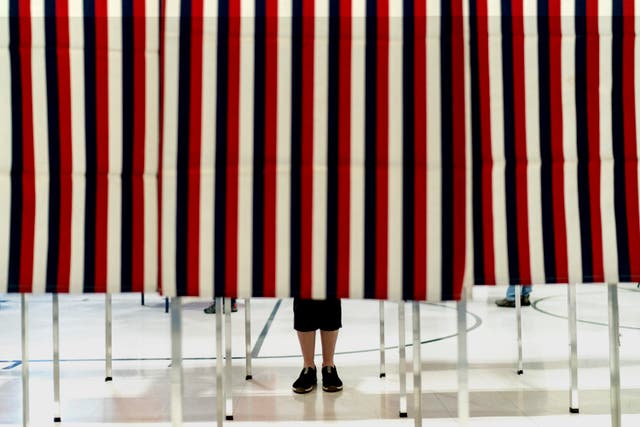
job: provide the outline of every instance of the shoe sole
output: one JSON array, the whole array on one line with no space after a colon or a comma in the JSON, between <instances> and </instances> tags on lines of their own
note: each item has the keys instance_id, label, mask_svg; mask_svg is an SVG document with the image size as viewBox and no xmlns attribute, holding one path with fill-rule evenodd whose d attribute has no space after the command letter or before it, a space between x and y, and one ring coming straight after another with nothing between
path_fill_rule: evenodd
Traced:
<instances>
[{"instance_id":1,"label":"shoe sole","mask_svg":"<svg viewBox=\"0 0 640 427\"><path fill-rule=\"evenodd\" d=\"M298 394L305 394L311 392L315 386L315 385L306 389L300 388L292 388L293 391Z\"/></svg>"},{"instance_id":2,"label":"shoe sole","mask_svg":"<svg viewBox=\"0 0 640 427\"><path fill-rule=\"evenodd\" d=\"M334 392L341 391L343 388L343 386L333 386L327 387L323 386L323 391L328 392Z\"/></svg>"}]
</instances>

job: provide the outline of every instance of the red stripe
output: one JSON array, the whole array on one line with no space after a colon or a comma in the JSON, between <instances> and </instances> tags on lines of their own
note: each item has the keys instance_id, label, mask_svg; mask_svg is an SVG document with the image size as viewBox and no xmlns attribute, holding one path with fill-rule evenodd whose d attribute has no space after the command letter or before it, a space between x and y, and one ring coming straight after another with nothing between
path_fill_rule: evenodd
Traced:
<instances>
[{"instance_id":1,"label":"red stripe","mask_svg":"<svg viewBox=\"0 0 640 427\"><path fill-rule=\"evenodd\" d=\"M491 124L491 115L489 67L488 34L487 0L478 0L477 6L478 56L478 68L481 123L482 145L482 192L483 196L482 205L482 211L483 223L482 227L484 255L484 284L495 284L495 263L493 223L493 209L492 172L493 168Z\"/></svg>"},{"instance_id":2,"label":"red stripe","mask_svg":"<svg viewBox=\"0 0 640 427\"><path fill-rule=\"evenodd\" d=\"M599 96L600 84L600 77L599 73L600 61L598 25L598 1L589 1L587 5L587 34L586 38L587 48L587 104L588 126L589 163L589 176L592 244L593 252L593 281L604 281L603 266L603 255L600 200L600 179L601 167L599 150L600 130L599 120L600 116Z\"/></svg>"},{"instance_id":3,"label":"red stripe","mask_svg":"<svg viewBox=\"0 0 640 427\"><path fill-rule=\"evenodd\" d=\"M520 284L531 284L531 272L529 250L528 200L527 173L527 154L525 94L524 36L522 0L512 0L513 55L514 95L514 118L516 169L516 204L518 208L517 223Z\"/></svg>"},{"instance_id":4,"label":"red stripe","mask_svg":"<svg viewBox=\"0 0 640 427\"><path fill-rule=\"evenodd\" d=\"M427 39L426 3L417 1L414 5L414 26L415 30L414 41L414 149L415 174L414 181L414 286L414 300L423 300L427 299L427 194L427 113L426 98L427 94L426 79L427 71L426 48L425 44Z\"/></svg>"},{"instance_id":5,"label":"red stripe","mask_svg":"<svg viewBox=\"0 0 640 427\"><path fill-rule=\"evenodd\" d=\"M466 178L465 113L465 84L452 84L452 90L453 126L452 133L454 172L453 170L453 248L455 256L453 262L453 297L456 301L461 298L465 267L466 243ZM464 82L465 78L464 38L463 23L463 0L455 0L451 2L452 10L452 82Z\"/></svg>"},{"instance_id":6,"label":"red stripe","mask_svg":"<svg viewBox=\"0 0 640 427\"><path fill-rule=\"evenodd\" d=\"M312 294L312 230L313 208L313 142L314 90L314 33L315 29L314 14L314 0L303 1L303 37L302 58L303 62L302 105L302 130L301 153L302 160L301 187L302 191L301 198L301 288L301 298L311 298Z\"/></svg>"},{"instance_id":7,"label":"red stripe","mask_svg":"<svg viewBox=\"0 0 640 427\"><path fill-rule=\"evenodd\" d=\"M562 46L560 37L550 37L550 56L549 60L550 90L550 108L551 144L553 164L552 171L553 204L555 248L556 280L561 283L568 281L568 264L566 224L564 194L564 164L563 141L562 90ZM560 8L561 0L549 0L549 22L550 34L561 34L561 12Z\"/></svg>"},{"instance_id":8,"label":"red stripe","mask_svg":"<svg viewBox=\"0 0 640 427\"><path fill-rule=\"evenodd\" d=\"M107 249L108 197L109 147L109 124L108 103L109 99L108 58L108 33L107 0L96 0L95 6L96 48L96 129L97 163L96 220L95 277L95 292L106 292L107 272Z\"/></svg>"},{"instance_id":9,"label":"red stripe","mask_svg":"<svg viewBox=\"0 0 640 427\"><path fill-rule=\"evenodd\" d=\"M145 214L144 207L144 184L146 124L146 62L145 58L146 50L146 34L145 1L133 1L134 39L134 130L133 153L133 174L132 179L133 207L132 220L133 224L132 247L132 291L139 292L144 291L144 261L145 249L144 240L145 236L144 231Z\"/></svg>"},{"instance_id":10,"label":"red stripe","mask_svg":"<svg viewBox=\"0 0 640 427\"><path fill-rule=\"evenodd\" d=\"M635 90L636 86L635 77L635 44L636 38L634 25L635 13L633 0L625 0L623 6L623 31L624 35L623 42L623 91L625 158L626 193L627 201L627 215L629 250L630 272L634 281L640 274L640 238L640 216L638 210L638 156L636 142L636 123Z\"/></svg>"},{"instance_id":11,"label":"red stripe","mask_svg":"<svg viewBox=\"0 0 640 427\"><path fill-rule=\"evenodd\" d=\"M338 217L337 296L343 298L349 298L350 234L350 209L351 121L351 70L352 4L352 0L342 0L340 4L340 34L339 61L340 65L339 78L339 93L343 95L339 99L338 174L338 205L339 213Z\"/></svg>"},{"instance_id":12,"label":"red stripe","mask_svg":"<svg viewBox=\"0 0 640 427\"><path fill-rule=\"evenodd\" d=\"M376 155L377 161L376 172L376 274L375 295L376 299L386 299L388 287L388 142L388 128L389 96L388 92L389 66L389 23L388 18L389 0L378 0L377 7L378 40L377 45L377 132Z\"/></svg>"},{"instance_id":13,"label":"red stripe","mask_svg":"<svg viewBox=\"0 0 640 427\"><path fill-rule=\"evenodd\" d=\"M20 293L26 293L31 292L32 286L33 261L36 193L35 188L35 170L34 147L32 101L31 42L31 29L30 2L26 0L20 0L19 6L20 26L20 41L22 113L23 151L23 184L22 233L20 269Z\"/></svg>"},{"instance_id":14,"label":"red stripe","mask_svg":"<svg viewBox=\"0 0 640 427\"><path fill-rule=\"evenodd\" d=\"M237 289L238 205L238 173L239 151L239 106L240 84L239 78L240 72L240 47L241 17L240 0L231 0L229 6L230 15L229 20L228 91L228 113L227 118L228 134L227 173L226 218L226 253L225 274L226 278L225 293L226 297L236 297Z\"/></svg>"},{"instance_id":15,"label":"red stripe","mask_svg":"<svg viewBox=\"0 0 640 427\"><path fill-rule=\"evenodd\" d=\"M202 115L202 47L203 25L203 0L193 0L191 4L192 10L191 16L190 93L189 137L188 206L188 234L187 257L188 268L187 275L187 295L199 295L199 288L200 256L199 249L200 239L200 184L202 129L201 119Z\"/></svg>"},{"instance_id":16,"label":"red stripe","mask_svg":"<svg viewBox=\"0 0 640 427\"><path fill-rule=\"evenodd\" d=\"M57 280L59 293L69 293L71 246L72 188L72 173L73 169L72 160L71 104L70 73L68 0L58 0L56 4L58 53L58 72L60 144L60 219L59 228L60 232L58 249L59 253L58 275Z\"/></svg>"},{"instance_id":17,"label":"red stripe","mask_svg":"<svg viewBox=\"0 0 640 427\"><path fill-rule=\"evenodd\" d=\"M277 106L278 44L278 0L266 0L266 18L265 89L265 162L264 185L264 240L263 244L264 264L264 297L274 297L276 292L276 229L277 161Z\"/></svg>"}]
</instances>

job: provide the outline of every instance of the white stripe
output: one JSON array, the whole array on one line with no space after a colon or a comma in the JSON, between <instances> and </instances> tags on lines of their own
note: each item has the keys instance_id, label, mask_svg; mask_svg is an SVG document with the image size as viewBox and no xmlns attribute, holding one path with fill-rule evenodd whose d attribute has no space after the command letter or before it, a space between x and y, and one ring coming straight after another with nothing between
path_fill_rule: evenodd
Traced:
<instances>
[{"instance_id":1,"label":"white stripe","mask_svg":"<svg viewBox=\"0 0 640 427\"><path fill-rule=\"evenodd\" d=\"M0 0L0 49L8 48L10 39L9 18L9 0Z\"/></svg>"},{"instance_id":2,"label":"white stripe","mask_svg":"<svg viewBox=\"0 0 640 427\"><path fill-rule=\"evenodd\" d=\"M442 199L441 152L443 143L441 125L441 60L440 37L441 30L440 19L441 11L439 2L427 2L427 16L430 17L427 23L426 58L426 72L427 76L426 95L426 114L425 118L427 133L427 215L426 258L425 262L427 267L427 301L440 301L442 297L442 212L441 207Z\"/></svg>"},{"instance_id":3,"label":"white stripe","mask_svg":"<svg viewBox=\"0 0 640 427\"><path fill-rule=\"evenodd\" d=\"M108 1L108 43L109 47L108 62L108 114L109 166L108 189L107 222L107 293L120 293L121 271L122 209L122 181L121 177L123 156L122 137L123 133L122 64L122 0Z\"/></svg>"},{"instance_id":4,"label":"white stripe","mask_svg":"<svg viewBox=\"0 0 640 427\"><path fill-rule=\"evenodd\" d=\"M107 247L107 293L119 293L121 288L121 258L122 248L121 223L122 201L122 179L120 175L111 175L108 179L108 202Z\"/></svg>"},{"instance_id":5,"label":"white stripe","mask_svg":"<svg viewBox=\"0 0 640 427\"><path fill-rule=\"evenodd\" d=\"M214 291L214 267L213 256L214 252L215 172L215 151L217 63L217 19L212 18L217 14L218 6L218 1L204 2L203 43L202 50L203 54L202 93L202 130L200 192L200 229L199 296L209 298L213 297Z\"/></svg>"},{"instance_id":6,"label":"white stripe","mask_svg":"<svg viewBox=\"0 0 640 427\"><path fill-rule=\"evenodd\" d=\"M402 246L403 238L403 113L402 105L403 81L403 27L402 23L403 9L402 2L389 2L389 75L388 79L389 115L389 137L388 154L389 158L388 177L388 289L387 299L392 300L402 300L403 276L402 262L403 258Z\"/></svg>"},{"instance_id":7,"label":"white stripe","mask_svg":"<svg viewBox=\"0 0 640 427\"><path fill-rule=\"evenodd\" d=\"M84 50L80 49L69 49L70 67L72 154L73 173L72 186L71 239L70 276L70 293L81 293L83 289L84 261L85 202L86 181L84 175L86 171L85 122L84 63ZM82 47L84 38L82 18L69 19L69 39L71 44L76 47ZM82 16L82 0L69 0L69 15L78 17Z\"/></svg>"},{"instance_id":8,"label":"white stripe","mask_svg":"<svg viewBox=\"0 0 640 427\"><path fill-rule=\"evenodd\" d=\"M10 56L8 48L9 30L9 21L5 14L0 15L0 91L3 95L0 98L0 174L9 174L11 170L12 146L12 107L11 84L11 69ZM0 11L8 10L7 0L0 0Z\"/></svg>"},{"instance_id":9,"label":"white stripe","mask_svg":"<svg viewBox=\"0 0 640 427\"><path fill-rule=\"evenodd\" d=\"M11 177L5 174L0 174L0 206L3 206L7 208L0 209L0 294L8 292L8 275L10 252L9 254L11 221L10 220L11 192Z\"/></svg>"},{"instance_id":10,"label":"white stripe","mask_svg":"<svg viewBox=\"0 0 640 427\"><path fill-rule=\"evenodd\" d=\"M31 32L33 46L31 50L31 62L33 129L33 135L35 170L35 215L34 234L32 292L37 293L44 293L46 289L46 279L48 252L49 177L48 126L47 87L46 61L44 48L45 42L44 19L44 3L31 2Z\"/></svg>"},{"instance_id":11,"label":"white stripe","mask_svg":"<svg viewBox=\"0 0 640 427\"><path fill-rule=\"evenodd\" d=\"M577 124L576 120L575 67L575 31L574 2L561 2L562 28L562 91L561 95L562 103L563 143L564 165L564 196L567 239L568 273L570 283L582 283L581 237L578 191L577 156Z\"/></svg>"},{"instance_id":12,"label":"white stripe","mask_svg":"<svg viewBox=\"0 0 640 427\"><path fill-rule=\"evenodd\" d=\"M252 200L253 188L253 155L254 89L255 13L253 0L242 0L241 7L243 19L241 21L240 72L239 127L238 212L238 232L237 259L238 295L241 299L250 297L252 292L252 228L253 208Z\"/></svg>"},{"instance_id":13,"label":"white stripe","mask_svg":"<svg viewBox=\"0 0 640 427\"><path fill-rule=\"evenodd\" d=\"M143 179L144 185L144 214L145 218L144 229L144 292L156 292L158 287L158 187L159 137L160 110L159 98L159 3L154 0L146 0L145 7L146 18L145 25L145 160L144 170L145 174Z\"/></svg>"},{"instance_id":14,"label":"white stripe","mask_svg":"<svg viewBox=\"0 0 640 427\"><path fill-rule=\"evenodd\" d=\"M11 183L9 174L11 170L12 149L11 96L11 77L10 58L8 49L9 37L8 0L0 0L0 91L3 95L0 99L0 206L6 207L0 210L0 293L6 293L8 284L8 274L10 230Z\"/></svg>"},{"instance_id":15,"label":"white stripe","mask_svg":"<svg viewBox=\"0 0 640 427\"><path fill-rule=\"evenodd\" d=\"M545 277L542 231L541 178L540 135L538 55L537 20L533 18L536 14L536 0L525 0L523 5L524 9L524 16L523 21L525 37L524 41L525 99L527 155L527 171L528 223L530 261L531 273L531 279L533 283L544 283Z\"/></svg>"},{"instance_id":16,"label":"white stripe","mask_svg":"<svg viewBox=\"0 0 640 427\"><path fill-rule=\"evenodd\" d=\"M122 0L113 0L108 2L108 12L109 16L107 29L108 33L108 44L109 48L108 61L108 93L109 97L108 101L109 145L109 173L121 175L122 169L122 163L123 153L122 144L123 126L122 121L123 117L123 105L122 92L123 84L122 65Z\"/></svg>"},{"instance_id":17,"label":"white stripe","mask_svg":"<svg viewBox=\"0 0 640 427\"><path fill-rule=\"evenodd\" d=\"M465 274L463 280L463 290L462 297L465 298L467 294L464 290L469 290L473 284L475 275L474 276L473 249L474 245L473 236L472 209L472 176L471 172L472 162L471 102L471 83L470 50L468 47L470 44L469 3L463 0L463 16L468 18L463 20L464 43L466 48L464 49L465 79L465 148L466 152L465 161L466 202L465 217L466 230L465 263Z\"/></svg>"},{"instance_id":18,"label":"white stripe","mask_svg":"<svg viewBox=\"0 0 640 427\"><path fill-rule=\"evenodd\" d=\"M501 14L499 4L493 1L488 3L489 42L488 47L489 55L490 107L491 114L492 156L494 162L492 172L492 190L493 198L492 202L494 239L495 278L497 284L509 284L509 278L506 221L505 180L504 131L503 100L502 51L501 45L502 39L500 18Z\"/></svg>"},{"instance_id":19,"label":"white stripe","mask_svg":"<svg viewBox=\"0 0 640 427\"><path fill-rule=\"evenodd\" d=\"M158 289L158 203L158 185L157 176L152 176L144 175L143 180L144 214L144 280L143 284L145 292L156 292Z\"/></svg>"},{"instance_id":20,"label":"white stripe","mask_svg":"<svg viewBox=\"0 0 640 427\"><path fill-rule=\"evenodd\" d=\"M599 10L600 54L600 144L601 174L600 190L601 194L601 200L603 259L605 280L609 283L615 283L619 282L617 243L614 196L614 179L612 121L612 22L611 14L612 0L600 0L598 4Z\"/></svg>"},{"instance_id":21,"label":"white stripe","mask_svg":"<svg viewBox=\"0 0 640 427\"><path fill-rule=\"evenodd\" d=\"M71 238L70 279L70 293L83 293L84 269L84 248L85 214L85 206L86 178L82 175L78 174L74 174L72 180L72 190L73 194L72 201L71 222L72 220Z\"/></svg>"},{"instance_id":22,"label":"white stripe","mask_svg":"<svg viewBox=\"0 0 640 427\"><path fill-rule=\"evenodd\" d=\"M164 90L163 149L163 164L161 165L162 185L161 225L162 229L161 256L162 276L163 294L170 297L176 295L176 250L177 164L178 94L179 72L179 12L180 2L176 0L167 0L166 5L164 44L164 79L163 86Z\"/></svg>"},{"instance_id":23,"label":"white stripe","mask_svg":"<svg viewBox=\"0 0 640 427\"><path fill-rule=\"evenodd\" d=\"M353 0L352 8L351 83L351 136L350 198L350 224L349 229L350 235L349 298L364 298L364 184L365 132L365 54L366 22L362 17L366 15L366 7L365 0Z\"/></svg>"},{"instance_id":24,"label":"white stripe","mask_svg":"<svg viewBox=\"0 0 640 427\"><path fill-rule=\"evenodd\" d=\"M291 73L292 66L291 60L292 8L291 2L282 1L278 3L278 49L277 104L277 192L276 255L276 297L290 297L290 208L291 186Z\"/></svg>"},{"instance_id":25,"label":"white stripe","mask_svg":"<svg viewBox=\"0 0 640 427\"><path fill-rule=\"evenodd\" d=\"M327 203L328 177L327 173L328 135L327 131L328 115L328 44L329 28L328 24L329 0L316 0L315 5L314 87L313 142L313 191L312 216L312 299L326 299Z\"/></svg>"}]
</instances>

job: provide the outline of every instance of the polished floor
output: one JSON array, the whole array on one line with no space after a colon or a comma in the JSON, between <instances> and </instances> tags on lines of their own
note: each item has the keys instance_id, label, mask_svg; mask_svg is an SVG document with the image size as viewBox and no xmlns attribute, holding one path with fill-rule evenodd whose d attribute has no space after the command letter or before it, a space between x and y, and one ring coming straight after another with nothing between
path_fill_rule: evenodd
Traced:
<instances>
[{"instance_id":1,"label":"polished floor","mask_svg":"<svg viewBox=\"0 0 640 427\"><path fill-rule=\"evenodd\" d=\"M516 375L517 346L514 309L497 308L492 301L504 295L505 287L476 287L468 304L468 331L471 426L609 426L609 394L607 293L604 285L578 286L578 314L580 414L569 415L568 371L567 292L566 286L535 286L532 307L523 308L524 376ZM343 325L337 345L336 365L345 385L343 392L328 394L316 389L308 395L295 395L290 388L302 365L297 340L292 328L292 300L254 299L251 304L252 324L253 381L245 381L244 302L239 300L239 312L232 314L233 393L234 419L227 425L338 426L413 425L413 418L398 419L398 363L397 303L385 302L386 378L379 378L379 302L343 300ZM113 295L113 382L105 383L104 296L60 296L60 326L62 426L170 426L170 316L164 312L164 300L156 295L146 295L146 305L141 307L139 295ZM422 401L424 426L457 426L457 356L455 303L421 304ZM183 306L184 404L184 425L216 425L215 336L215 316L202 313L208 301L186 299ZM29 296L29 333L31 426L51 426L53 414L51 296ZM0 427L21 425L20 298L14 295L0 295ZM640 426L640 290L631 284L620 285L621 363L623 426ZM411 306L406 304L407 344L411 342ZM412 395L408 397L409 417L413 416ZM407 347L407 360L411 369L412 347ZM408 390L412 388L412 375L407 375Z\"/></svg>"}]
</instances>

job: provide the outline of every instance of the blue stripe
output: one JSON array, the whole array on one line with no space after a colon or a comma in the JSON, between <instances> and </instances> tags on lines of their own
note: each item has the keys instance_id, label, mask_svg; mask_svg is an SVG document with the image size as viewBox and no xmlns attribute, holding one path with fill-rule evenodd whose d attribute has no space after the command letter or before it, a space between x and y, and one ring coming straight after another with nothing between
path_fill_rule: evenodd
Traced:
<instances>
[{"instance_id":1,"label":"blue stripe","mask_svg":"<svg viewBox=\"0 0 640 427\"><path fill-rule=\"evenodd\" d=\"M375 298L376 270L376 166L377 104L377 0L367 0L366 9L366 43L365 112L365 230L364 243L365 247L364 272L364 298Z\"/></svg>"},{"instance_id":2,"label":"blue stripe","mask_svg":"<svg viewBox=\"0 0 640 427\"><path fill-rule=\"evenodd\" d=\"M553 180L553 163L551 133L551 105L550 72L550 36L549 31L548 0L538 0L538 14L537 18L538 38L539 103L539 119L541 166L541 186L542 222L545 281L550 284L557 282L554 223Z\"/></svg>"},{"instance_id":3,"label":"blue stripe","mask_svg":"<svg viewBox=\"0 0 640 427\"><path fill-rule=\"evenodd\" d=\"M525 142L515 140L514 118L514 104L513 45L511 0L502 0L501 9L502 38L503 74L504 108L504 148L506 164L505 169L505 193L508 261L510 283L520 283L518 242L517 213L516 165L515 144Z\"/></svg>"},{"instance_id":4,"label":"blue stripe","mask_svg":"<svg viewBox=\"0 0 640 427\"><path fill-rule=\"evenodd\" d=\"M589 174L588 166L589 160L589 148L587 98L587 71L586 12L586 0L576 0L575 17L576 39L575 63L576 83L576 115L577 137L578 173L578 183L581 241L582 264L583 278L586 283L593 280L593 267L590 199Z\"/></svg>"},{"instance_id":5,"label":"blue stripe","mask_svg":"<svg viewBox=\"0 0 640 427\"><path fill-rule=\"evenodd\" d=\"M291 237L291 259L290 270L291 274L290 281L291 296L299 296L301 287L301 164L302 156L301 152L302 136L302 74L303 70L302 61L302 41L303 35L302 0L293 0L292 17L292 98L291 149Z\"/></svg>"},{"instance_id":6,"label":"blue stripe","mask_svg":"<svg viewBox=\"0 0 640 427\"><path fill-rule=\"evenodd\" d=\"M188 211L189 175L190 117L191 43L191 0L182 0L180 14L180 42L179 65L178 126L177 178L176 251L176 287L178 296L187 295L187 288L188 268L187 264L188 248L188 222L189 218Z\"/></svg>"},{"instance_id":7,"label":"blue stripe","mask_svg":"<svg viewBox=\"0 0 640 427\"><path fill-rule=\"evenodd\" d=\"M122 159L122 203L121 218L122 222L121 239L121 292L132 292L132 256L133 250L132 246L133 224L133 190L132 186L133 168L133 158L134 144L143 144L145 141L134 141L134 33L133 0L122 0L122 70L123 74L122 89L123 112Z\"/></svg>"},{"instance_id":8,"label":"blue stripe","mask_svg":"<svg viewBox=\"0 0 640 427\"><path fill-rule=\"evenodd\" d=\"M450 0L441 0L441 106L442 150L441 154L442 164L442 249L442 273L441 296L442 300L453 300L453 295L453 187L453 120L452 89L454 83L451 76L452 70L452 21Z\"/></svg>"},{"instance_id":9,"label":"blue stripe","mask_svg":"<svg viewBox=\"0 0 640 427\"><path fill-rule=\"evenodd\" d=\"M415 260L414 212L415 204L415 161L414 157L415 149L415 81L415 71L414 48L415 44L414 5L413 0L404 0L403 33L403 165L403 249L402 257L403 261L403 299L412 300L414 296L415 280L414 268Z\"/></svg>"},{"instance_id":10,"label":"blue stripe","mask_svg":"<svg viewBox=\"0 0 640 427\"><path fill-rule=\"evenodd\" d=\"M253 202L253 234L252 255L253 272L252 276L253 284L252 296L259 297L264 295L264 184L265 162L265 142L266 76L266 0L255 0L255 7L256 14L255 21L255 41L254 62L255 66L254 81L254 145Z\"/></svg>"},{"instance_id":11,"label":"blue stripe","mask_svg":"<svg viewBox=\"0 0 640 427\"><path fill-rule=\"evenodd\" d=\"M328 110L328 173L327 204L327 237L326 294L327 298L335 298L337 294L338 246L338 226L339 210L338 189L339 185L338 178L339 156L340 98L339 87L340 65L340 0L331 0L330 5L329 30L329 67ZM349 96L347 93L341 96Z\"/></svg>"},{"instance_id":12,"label":"blue stripe","mask_svg":"<svg viewBox=\"0 0 640 427\"><path fill-rule=\"evenodd\" d=\"M86 161L85 220L84 247L84 274L83 293L90 293L95 291L95 253L96 239L95 235L96 219L97 166L96 125L97 103L96 92L96 47L95 24L95 2L91 0L84 0L84 16L83 20L84 28L84 68L85 90L85 127Z\"/></svg>"},{"instance_id":13,"label":"blue stripe","mask_svg":"<svg viewBox=\"0 0 640 427\"><path fill-rule=\"evenodd\" d=\"M225 260L226 222L226 190L227 152L227 135L228 76L229 10L229 0L221 0L219 4L217 67L217 97L216 120L216 150L215 203L214 238L215 243L214 268L215 273L214 288L214 296L225 296L225 275L226 271Z\"/></svg>"},{"instance_id":14,"label":"blue stripe","mask_svg":"<svg viewBox=\"0 0 640 427\"><path fill-rule=\"evenodd\" d=\"M626 200L625 158L624 109L623 76L623 42L624 38L623 7L623 0L613 0L612 23L613 27L612 54L612 81L613 85L612 96L612 130L614 162L614 199L616 224L619 277L621 281L631 281L628 230L627 205Z\"/></svg>"},{"instance_id":15,"label":"blue stripe","mask_svg":"<svg viewBox=\"0 0 640 427\"><path fill-rule=\"evenodd\" d=\"M45 36L46 46L45 51L47 87L48 135L49 167L50 172L49 187L48 238L47 270L46 275L46 292L55 292L58 279L60 206L60 130L58 69L57 52L56 14L54 1L45 2Z\"/></svg>"},{"instance_id":16,"label":"blue stripe","mask_svg":"<svg viewBox=\"0 0 640 427\"><path fill-rule=\"evenodd\" d=\"M11 210L10 245L8 281L8 292L19 292L22 227L22 189L23 157L22 102L20 50L20 26L18 0L11 0L9 12L10 16L9 26L10 38L11 95L12 119L12 139Z\"/></svg>"}]
</instances>

